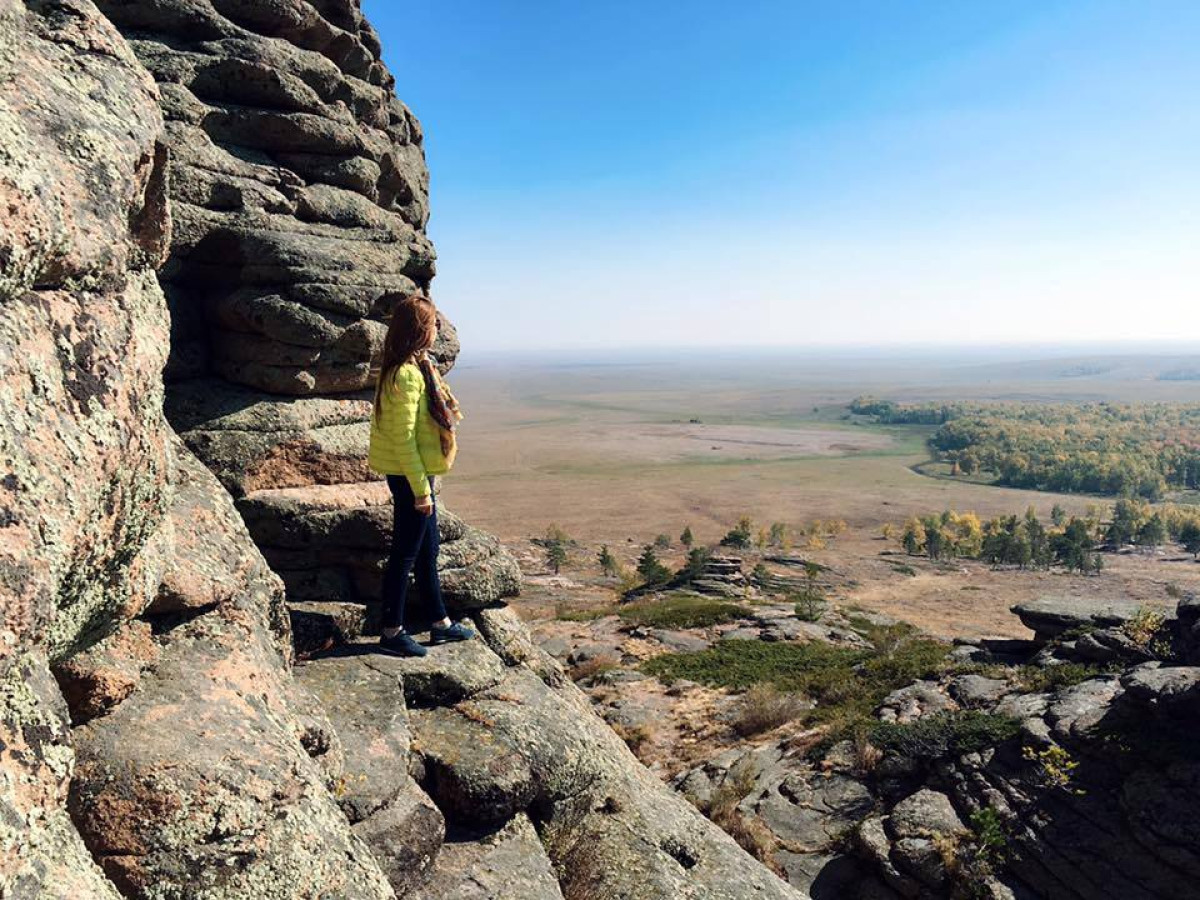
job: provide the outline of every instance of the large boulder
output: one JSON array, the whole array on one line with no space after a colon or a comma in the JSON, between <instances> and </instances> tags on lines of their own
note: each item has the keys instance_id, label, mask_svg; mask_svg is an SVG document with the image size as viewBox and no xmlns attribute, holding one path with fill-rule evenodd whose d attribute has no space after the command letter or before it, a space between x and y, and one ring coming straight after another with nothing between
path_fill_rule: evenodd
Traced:
<instances>
[{"instance_id":1,"label":"large boulder","mask_svg":"<svg viewBox=\"0 0 1200 900\"><path fill-rule=\"evenodd\" d=\"M1058 597L1047 597L1014 605L1011 611L1018 616L1023 624L1035 632L1035 640L1048 641L1071 630L1088 629L1122 624L1138 614L1141 605L1131 601L1110 601L1087 597L1062 596Z\"/></svg>"},{"instance_id":2,"label":"large boulder","mask_svg":"<svg viewBox=\"0 0 1200 900\"><path fill-rule=\"evenodd\" d=\"M156 143L162 128L155 87L119 35L87 0L32 5L6 0L0 4L0 193L6 212L0 233L0 347L0 449L7 471L0 483L0 670L29 642L45 643L51 657L62 657L99 638L144 606L155 575L133 564L166 512L169 461L168 430L161 412L161 373L167 345L167 314L154 272L171 228L164 201L165 155Z\"/></svg>"},{"instance_id":3,"label":"large boulder","mask_svg":"<svg viewBox=\"0 0 1200 900\"><path fill-rule=\"evenodd\" d=\"M0 271L0 455L6 467L0 482L0 896L115 900L118 895L96 867L67 814L66 800L75 761L68 709L50 672L51 663L61 662L116 632L152 599L161 561L151 547L169 502L170 432L161 413L161 372L166 352L167 314L154 273L171 231L165 200L166 154L157 142L163 128L154 85L119 34L87 0L47 3L0 0Z\"/></svg>"}]
</instances>

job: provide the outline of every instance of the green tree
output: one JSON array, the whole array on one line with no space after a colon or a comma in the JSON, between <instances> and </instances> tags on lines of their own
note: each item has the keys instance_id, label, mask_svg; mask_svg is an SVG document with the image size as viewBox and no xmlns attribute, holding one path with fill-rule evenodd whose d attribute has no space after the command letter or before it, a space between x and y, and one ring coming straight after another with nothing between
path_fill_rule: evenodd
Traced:
<instances>
[{"instance_id":1,"label":"green tree","mask_svg":"<svg viewBox=\"0 0 1200 900\"><path fill-rule=\"evenodd\" d=\"M1123 498L1114 505L1112 519L1106 531L1105 538L1108 543L1118 547L1133 542L1146 518L1146 513L1142 504L1127 498Z\"/></svg>"},{"instance_id":2,"label":"green tree","mask_svg":"<svg viewBox=\"0 0 1200 900\"><path fill-rule=\"evenodd\" d=\"M546 549L546 558L548 564L555 574L559 574L561 567L567 563L568 559L568 552L565 544L559 541L554 541L549 543Z\"/></svg>"},{"instance_id":3,"label":"green tree","mask_svg":"<svg viewBox=\"0 0 1200 900\"><path fill-rule=\"evenodd\" d=\"M1091 570L1093 558L1091 534L1086 522L1072 516L1063 532L1054 536L1051 540L1054 558L1068 569L1085 573Z\"/></svg>"},{"instance_id":4,"label":"green tree","mask_svg":"<svg viewBox=\"0 0 1200 900\"><path fill-rule=\"evenodd\" d=\"M1180 531L1179 538L1180 542L1186 551L1193 554L1194 559L1200 554L1200 524L1193 520L1189 520L1182 527Z\"/></svg>"},{"instance_id":5,"label":"green tree","mask_svg":"<svg viewBox=\"0 0 1200 900\"><path fill-rule=\"evenodd\" d=\"M682 546L690 551L694 543L694 537L689 524L681 534L679 540Z\"/></svg>"},{"instance_id":6,"label":"green tree","mask_svg":"<svg viewBox=\"0 0 1200 900\"><path fill-rule=\"evenodd\" d=\"M709 559L710 553L707 548L699 547L690 549L682 573L687 579L692 580L701 575Z\"/></svg>"},{"instance_id":7,"label":"green tree","mask_svg":"<svg viewBox=\"0 0 1200 900\"><path fill-rule=\"evenodd\" d=\"M902 537L901 542L907 554L911 556L915 556L920 554L924 546L926 536L924 526L919 520L911 519L906 524Z\"/></svg>"},{"instance_id":8,"label":"green tree","mask_svg":"<svg viewBox=\"0 0 1200 900\"><path fill-rule=\"evenodd\" d=\"M653 545L646 545L638 560L637 571L646 584L656 584L667 581L671 573L661 562L656 555Z\"/></svg>"},{"instance_id":9,"label":"green tree","mask_svg":"<svg viewBox=\"0 0 1200 900\"><path fill-rule=\"evenodd\" d=\"M619 565L616 559L610 551L608 545L603 545L598 554L597 561L602 571L605 576L613 577L617 575L619 571Z\"/></svg>"},{"instance_id":10,"label":"green tree","mask_svg":"<svg viewBox=\"0 0 1200 900\"><path fill-rule=\"evenodd\" d=\"M1067 517L1066 511L1060 504L1056 503L1052 508L1051 513L1051 520L1055 527L1062 527L1066 521Z\"/></svg>"},{"instance_id":11,"label":"green tree","mask_svg":"<svg viewBox=\"0 0 1200 900\"><path fill-rule=\"evenodd\" d=\"M1049 537L1046 529L1037 516L1035 509L1031 505L1026 512L1023 527L1030 551L1030 562L1036 567L1044 568L1050 565L1052 558Z\"/></svg>"},{"instance_id":12,"label":"green tree","mask_svg":"<svg viewBox=\"0 0 1200 900\"><path fill-rule=\"evenodd\" d=\"M1142 524L1138 530L1136 541L1139 546L1146 547L1157 547L1166 542L1168 536L1166 524L1160 514L1155 513Z\"/></svg>"},{"instance_id":13,"label":"green tree","mask_svg":"<svg viewBox=\"0 0 1200 900\"><path fill-rule=\"evenodd\" d=\"M753 527L751 519L747 516L742 516L736 526L727 533L721 540L721 545L734 547L740 549L747 549L751 547L753 538Z\"/></svg>"},{"instance_id":14,"label":"green tree","mask_svg":"<svg viewBox=\"0 0 1200 900\"><path fill-rule=\"evenodd\" d=\"M670 545L670 539L668 535L660 533L656 537L654 541L654 546L659 549L669 549Z\"/></svg>"}]
</instances>

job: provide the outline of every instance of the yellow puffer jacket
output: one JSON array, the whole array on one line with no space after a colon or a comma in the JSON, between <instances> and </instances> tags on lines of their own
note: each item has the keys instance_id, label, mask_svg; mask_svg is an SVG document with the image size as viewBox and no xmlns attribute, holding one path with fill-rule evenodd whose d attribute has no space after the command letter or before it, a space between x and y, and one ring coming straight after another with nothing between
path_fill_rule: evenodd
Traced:
<instances>
[{"instance_id":1,"label":"yellow puffer jacket","mask_svg":"<svg viewBox=\"0 0 1200 900\"><path fill-rule=\"evenodd\" d=\"M415 497L430 495L428 476L445 474L451 468L442 451L439 427L430 413L424 378L416 363L407 363L400 366L382 391L380 414L372 417L368 463L374 471L387 475L402 475L407 479Z\"/></svg>"}]
</instances>

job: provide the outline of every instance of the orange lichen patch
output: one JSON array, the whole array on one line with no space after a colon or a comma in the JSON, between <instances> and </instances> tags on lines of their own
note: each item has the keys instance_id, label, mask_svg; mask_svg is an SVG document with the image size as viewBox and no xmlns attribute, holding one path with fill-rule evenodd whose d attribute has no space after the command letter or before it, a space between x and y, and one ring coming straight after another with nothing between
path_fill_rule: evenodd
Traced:
<instances>
[{"instance_id":1,"label":"orange lichen patch","mask_svg":"<svg viewBox=\"0 0 1200 900\"><path fill-rule=\"evenodd\" d=\"M311 439L302 438L276 445L261 459L247 468L241 479L244 492L316 485L336 485L369 481L375 477L361 454L342 456L333 454Z\"/></svg>"},{"instance_id":2,"label":"orange lichen patch","mask_svg":"<svg viewBox=\"0 0 1200 900\"><path fill-rule=\"evenodd\" d=\"M160 789L154 769L140 772L140 777L129 777L117 782L110 782L103 788L79 799L87 805L87 835L93 852L101 854L145 854L151 849L158 827L155 823L170 821L185 810L185 797ZM83 763L77 773L78 778L89 779L93 774L89 766Z\"/></svg>"},{"instance_id":3,"label":"orange lichen patch","mask_svg":"<svg viewBox=\"0 0 1200 900\"><path fill-rule=\"evenodd\" d=\"M55 667L55 674L74 721L78 723L102 714L124 700L137 686L143 670L157 660L160 650L153 638L149 624L139 621L131 621L105 640Z\"/></svg>"}]
</instances>

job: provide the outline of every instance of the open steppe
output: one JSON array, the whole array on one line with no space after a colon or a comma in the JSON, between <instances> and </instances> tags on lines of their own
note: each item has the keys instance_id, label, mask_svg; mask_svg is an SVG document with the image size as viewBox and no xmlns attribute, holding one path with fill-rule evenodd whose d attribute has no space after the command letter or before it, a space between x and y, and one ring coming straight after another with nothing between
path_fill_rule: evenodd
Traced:
<instances>
[{"instance_id":1,"label":"open steppe","mask_svg":"<svg viewBox=\"0 0 1200 900\"><path fill-rule=\"evenodd\" d=\"M579 543L565 572L593 585L586 593L612 596L596 576L595 551L605 543L627 564L659 533L670 536L675 549L662 554L669 564L683 558L676 539L687 524L699 543L714 543L744 514L761 526L780 521L800 530L815 520L843 520L848 527L821 549L797 548L806 557L830 567L836 600L890 613L943 636L1026 633L1008 608L1021 600L1049 594L1073 594L1167 602L1167 588L1200 589L1200 568L1183 552L1107 554L1104 574L1088 578L1060 573L999 571L973 561L939 565L904 558L896 544L879 537L883 524L949 508L989 516L1022 512L1032 504L1045 518L1056 502L1073 515L1104 499L1008 489L919 474L913 469L927 460L928 427L871 425L848 415L845 404L863 393L902 401L1089 402L1193 402L1200 399L1200 382L1158 380L1159 374L1195 364L1195 356L1073 356L1002 351L948 354L714 353L634 353L600 360L463 360L451 379L465 410L459 461L444 487L447 504L521 552L530 575L545 571L538 549L529 542L555 523ZM538 616L546 598L583 596L579 592L534 585L523 600L528 614ZM897 566L912 563L916 575L898 573Z\"/></svg>"}]
</instances>

